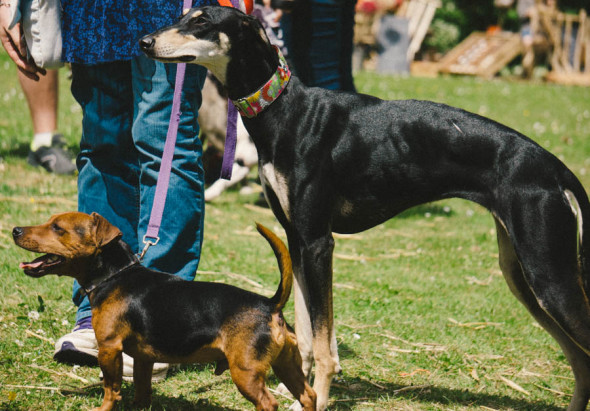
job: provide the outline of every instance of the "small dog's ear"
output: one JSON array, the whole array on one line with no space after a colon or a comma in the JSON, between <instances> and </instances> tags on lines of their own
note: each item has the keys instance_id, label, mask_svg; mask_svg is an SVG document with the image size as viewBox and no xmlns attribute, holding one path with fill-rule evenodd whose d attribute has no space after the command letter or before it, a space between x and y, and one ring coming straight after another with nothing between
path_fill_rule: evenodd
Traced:
<instances>
[{"instance_id":1,"label":"small dog's ear","mask_svg":"<svg viewBox=\"0 0 590 411\"><path fill-rule=\"evenodd\" d=\"M97 213L92 213L91 216L93 219L93 223L96 243L99 248L121 238L122 234L120 230L103 217Z\"/></svg>"}]
</instances>

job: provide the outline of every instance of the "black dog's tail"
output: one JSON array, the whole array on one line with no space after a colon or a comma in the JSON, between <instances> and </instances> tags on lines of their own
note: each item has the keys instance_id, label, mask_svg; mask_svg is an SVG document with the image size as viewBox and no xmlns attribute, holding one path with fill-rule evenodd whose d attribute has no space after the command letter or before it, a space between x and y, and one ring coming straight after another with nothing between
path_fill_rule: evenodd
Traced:
<instances>
[{"instance_id":1,"label":"black dog's tail","mask_svg":"<svg viewBox=\"0 0 590 411\"><path fill-rule=\"evenodd\" d=\"M292 265L290 255L286 246L281 239L279 239L277 235L267 228L256 222L257 229L262 236L268 241L272 248L277 259L281 274L281 279L276 294L271 298L271 302L275 304L275 310L278 311L283 309L289 298L291 292L293 281L293 276Z\"/></svg>"}]
</instances>

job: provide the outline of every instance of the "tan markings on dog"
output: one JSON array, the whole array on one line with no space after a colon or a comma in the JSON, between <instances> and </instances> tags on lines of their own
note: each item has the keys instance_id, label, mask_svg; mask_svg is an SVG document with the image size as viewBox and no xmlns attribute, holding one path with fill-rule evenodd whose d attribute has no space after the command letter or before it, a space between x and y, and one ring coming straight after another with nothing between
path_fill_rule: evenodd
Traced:
<instances>
[{"instance_id":1,"label":"tan markings on dog","mask_svg":"<svg viewBox=\"0 0 590 411\"><path fill-rule=\"evenodd\" d=\"M103 373L104 389L104 399L100 410L110 410L114 407L116 402L121 400L122 360L123 342L132 332L128 325L120 320L121 316L127 309L128 304L123 294L120 289L116 289L97 307L93 307L92 312L92 322L99 348L98 357L98 362ZM91 305L93 296L91 295Z\"/></svg>"},{"instance_id":2,"label":"tan markings on dog","mask_svg":"<svg viewBox=\"0 0 590 411\"><path fill-rule=\"evenodd\" d=\"M108 297L97 306L92 307L92 322L96 337L100 346L101 341L117 340L124 341L127 337L133 333L128 323L122 320L123 315L128 311L128 299L125 293L119 288L112 290ZM95 298L95 294L90 294L90 301L92 305Z\"/></svg>"},{"instance_id":3,"label":"tan markings on dog","mask_svg":"<svg viewBox=\"0 0 590 411\"><path fill-rule=\"evenodd\" d=\"M306 300L304 295L307 291L303 289L305 283L299 281L297 276L294 277L294 296L295 318L295 326L298 344L302 359L302 368L306 377L310 375L313 363L313 355L312 342L313 338L312 327Z\"/></svg>"},{"instance_id":4,"label":"tan markings on dog","mask_svg":"<svg viewBox=\"0 0 590 411\"><path fill-rule=\"evenodd\" d=\"M226 83L226 70L229 59L227 52L229 49L229 40L223 42L221 35L219 38L222 44L210 41L204 40L181 34L176 28L172 28L159 33L155 38L155 44L153 50L153 57L157 59L179 59L186 56L193 56L195 59L192 63L204 65L207 68L224 84Z\"/></svg>"},{"instance_id":5,"label":"tan markings on dog","mask_svg":"<svg viewBox=\"0 0 590 411\"><path fill-rule=\"evenodd\" d=\"M315 411L317 397L314 391L307 382L303 373L301 356L298 348L296 334L285 328L285 343L279 355L275 360L272 365L274 373L299 401L303 405L303 409L307 411Z\"/></svg>"},{"instance_id":6,"label":"tan markings on dog","mask_svg":"<svg viewBox=\"0 0 590 411\"><path fill-rule=\"evenodd\" d=\"M68 258L73 258L92 255L96 250L95 237L91 235L91 220L87 218L67 218L66 212L52 216L47 223L38 226L24 227L25 233L17 244L22 247L32 252L56 254ZM68 235L61 235L64 233Z\"/></svg>"},{"instance_id":7,"label":"tan markings on dog","mask_svg":"<svg viewBox=\"0 0 590 411\"><path fill-rule=\"evenodd\" d=\"M354 204L351 202L347 200L343 200L341 205L340 208L340 212L342 216L346 216L353 215L354 209Z\"/></svg>"},{"instance_id":8,"label":"tan markings on dog","mask_svg":"<svg viewBox=\"0 0 590 411\"><path fill-rule=\"evenodd\" d=\"M182 47L189 41L191 41L191 37L181 34L177 28L173 28L160 33L156 38L156 44L154 50L157 54L155 55L158 57L170 57L179 56L183 53L177 53L178 49Z\"/></svg>"},{"instance_id":9,"label":"tan markings on dog","mask_svg":"<svg viewBox=\"0 0 590 411\"><path fill-rule=\"evenodd\" d=\"M339 367L337 353L335 357L331 350L331 338L332 336L328 322L332 320L331 315L324 323L320 324L317 328L313 327L317 330L313 338L313 347L315 363L315 376L313 389L317 394L319 407L324 408L327 406L329 391L333 376L338 372Z\"/></svg>"},{"instance_id":10,"label":"tan markings on dog","mask_svg":"<svg viewBox=\"0 0 590 411\"><path fill-rule=\"evenodd\" d=\"M259 34L262 39L266 42L268 42L268 40L264 29L262 28L259 29Z\"/></svg>"},{"instance_id":11,"label":"tan markings on dog","mask_svg":"<svg viewBox=\"0 0 590 411\"><path fill-rule=\"evenodd\" d=\"M226 33L220 32L219 35L219 43L221 50L226 53L230 50L230 40Z\"/></svg>"},{"instance_id":12,"label":"tan markings on dog","mask_svg":"<svg viewBox=\"0 0 590 411\"><path fill-rule=\"evenodd\" d=\"M301 368L301 359L297 346L297 342L295 334L288 330L282 315L278 313L273 314L269 323L270 331L270 341L264 344L265 352L257 352L257 339L265 336L252 332L253 327L260 323L261 312L255 309L249 309L239 313L223 327L222 334L227 337L225 342L226 348L227 364L234 382L242 394L257 405L257 409L269 410L276 409L278 404L265 385L264 381L271 365L277 376L292 390L295 396L303 405L304 410L309 411L315 410L315 394L304 378Z\"/></svg>"},{"instance_id":13,"label":"tan markings on dog","mask_svg":"<svg viewBox=\"0 0 590 411\"><path fill-rule=\"evenodd\" d=\"M191 17L192 18L198 17L199 16L203 14L203 11L199 10L196 10ZM183 13L183 16L191 10L190 8L186 9L185 9Z\"/></svg>"},{"instance_id":14,"label":"tan markings on dog","mask_svg":"<svg viewBox=\"0 0 590 411\"><path fill-rule=\"evenodd\" d=\"M581 210L578 202L575 196L571 191L566 189L564 193L569 203L571 209L576 219L577 223L577 227L578 241L579 241L577 250L579 256L580 248L581 244L582 246L583 236L583 218Z\"/></svg>"},{"instance_id":15,"label":"tan markings on dog","mask_svg":"<svg viewBox=\"0 0 590 411\"><path fill-rule=\"evenodd\" d=\"M287 184L286 179L282 174L276 171L272 163L267 163L263 165L262 173L261 175L266 182L270 185L273 191L279 200L282 209L287 219L290 221L290 205L288 197L288 188Z\"/></svg>"}]
</instances>

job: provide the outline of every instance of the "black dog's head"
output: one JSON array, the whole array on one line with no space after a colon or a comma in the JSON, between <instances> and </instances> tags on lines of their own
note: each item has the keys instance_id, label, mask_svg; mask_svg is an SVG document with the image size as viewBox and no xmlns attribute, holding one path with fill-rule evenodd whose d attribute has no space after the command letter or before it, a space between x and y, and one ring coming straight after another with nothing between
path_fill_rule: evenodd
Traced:
<instances>
[{"instance_id":1,"label":"black dog's head","mask_svg":"<svg viewBox=\"0 0 590 411\"><path fill-rule=\"evenodd\" d=\"M249 50L253 47L261 47L270 49L270 43L263 28L256 18L249 16L234 8L217 6L207 6L188 10L180 19L178 23L161 29L140 39L139 43L142 50L149 57L165 62L182 62L200 64L211 70L217 78L225 84L225 71L230 60L235 57L234 49L243 48L246 44Z\"/></svg>"},{"instance_id":2,"label":"black dog's head","mask_svg":"<svg viewBox=\"0 0 590 411\"><path fill-rule=\"evenodd\" d=\"M278 57L269 40L262 25L256 18L249 16L234 8L218 6L207 6L188 10L177 23L159 30L142 38L139 42L142 50L148 57L164 62L181 62L199 64L208 68L219 81L227 88L230 98L242 97L265 83L278 66Z\"/></svg>"}]
</instances>

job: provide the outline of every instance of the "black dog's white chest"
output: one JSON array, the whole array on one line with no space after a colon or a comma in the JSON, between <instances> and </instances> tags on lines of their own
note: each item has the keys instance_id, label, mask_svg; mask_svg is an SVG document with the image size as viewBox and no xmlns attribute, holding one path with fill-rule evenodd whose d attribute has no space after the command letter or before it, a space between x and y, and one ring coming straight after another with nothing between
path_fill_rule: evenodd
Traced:
<instances>
[{"instance_id":1,"label":"black dog's white chest","mask_svg":"<svg viewBox=\"0 0 590 411\"><path fill-rule=\"evenodd\" d=\"M290 213L291 209L289 199L289 194L287 180L283 174L276 170L272 163L267 163L262 165L262 169L260 175L266 195L269 194L265 191L270 188L277 198L281 206L283 212L289 221L291 220Z\"/></svg>"}]
</instances>

